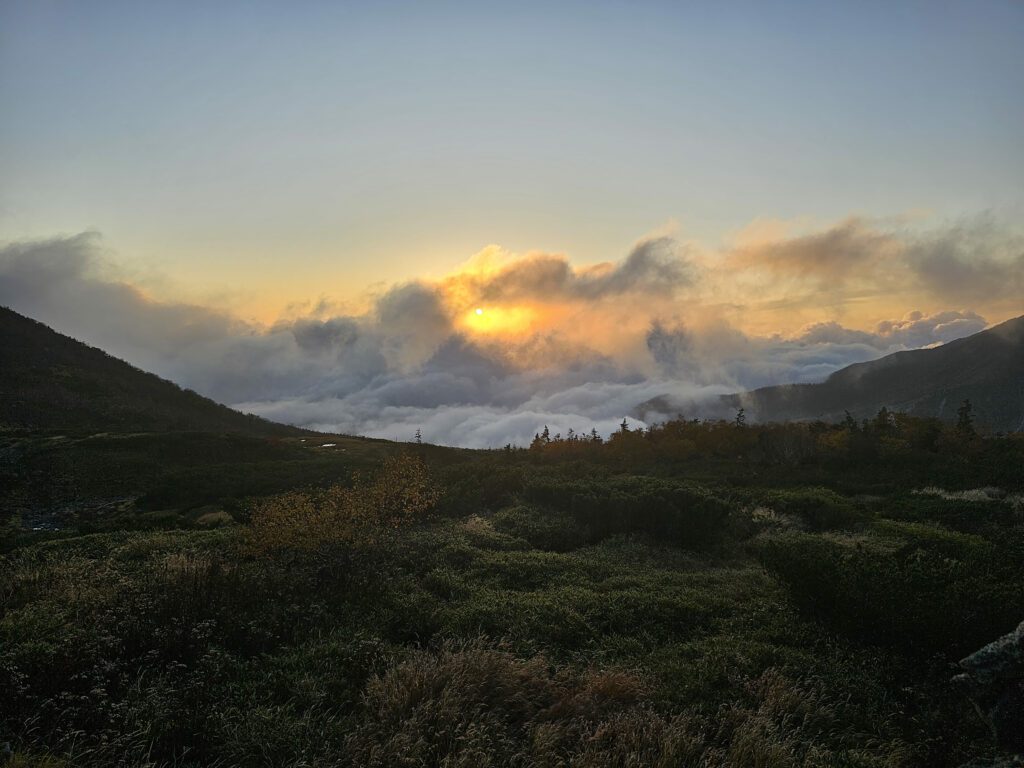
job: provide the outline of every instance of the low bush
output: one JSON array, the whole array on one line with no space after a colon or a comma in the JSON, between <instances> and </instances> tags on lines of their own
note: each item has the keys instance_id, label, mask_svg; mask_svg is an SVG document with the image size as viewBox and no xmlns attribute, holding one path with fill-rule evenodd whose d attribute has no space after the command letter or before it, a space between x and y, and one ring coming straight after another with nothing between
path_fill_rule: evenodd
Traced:
<instances>
[{"instance_id":1,"label":"low bush","mask_svg":"<svg viewBox=\"0 0 1024 768\"><path fill-rule=\"evenodd\" d=\"M519 504L502 510L495 514L492 520L495 529L503 533L523 539L535 548L555 552L566 552L584 545L588 538L585 529L570 515L563 511L539 509L533 506Z\"/></svg>"},{"instance_id":2,"label":"low bush","mask_svg":"<svg viewBox=\"0 0 1024 768\"><path fill-rule=\"evenodd\" d=\"M1011 504L1002 499L971 500L956 498L948 498L914 493L901 495L886 501L884 513L887 517L904 521L938 523L954 530L971 533L999 532L1012 527L1020 521L1020 517Z\"/></svg>"},{"instance_id":3,"label":"low bush","mask_svg":"<svg viewBox=\"0 0 1024 768\"><path fill-rule=\"evenodd\" d=\"M384 459L380 471L369 477L357 475L351 488L333 485L325 489L297 490L254 501L251 512L250 540L257 551L269 553L285 550L314 551L329 549L337 545L372 541L385 531L403 526L421 519L435 507L442 494L431 479L420 457L404 454Z\"/></svg>"},{"instance_id":4,"label":"low bush","mask_svg":"<svg viewBox=\"0 0 1024 768\"><path fill-rule=\"evenodd\" d=\"M820 620L846 636L901 649L928 653L941 652L955 658L1010 630L1024 613L1024 584L1008 575L1022 566L1009 561L996 566L992 548L957 534L932 530L927 536L920 530L911 531L915 537L893 547L844 542L810 534L790 534L769 538L760 545L760 559L769 572L786 586L795 605L806 614Z\"/></svg>"},{"instance_id":5,"label":"low bush","mask_svg":"<svg viewBox=\"0 0 1024 768\"><path fill-rule=\"evenodd\" d=\"M35 538L0 556L0 742L11 740L18 764L46 764L47 755L74 766L283 766L517 766L573 768L664 766L933 766L948 768L994 752L982 722L948 685L948 663L1004 633L1024 616L1024 531L998 514L968 535L932 521L923 505L906 518L887 519L911 493L857 484L846 472L829 477L805 465L786 466L780 489L753 472L715 476L696 466L692 478L608 475L568 461L545 467L545 455L507 451L508 476L487 478L497 452L484 456L446 508L420 460L333 488L301 492L275 507L253 504L255 523L211 530L63 532L51 540ZM462 454L432 465L433 477L461 478ZM877 498L854 503L822 489L823 484ZM776 501L767 523L748 511L769 497ZM695 484L718 481L737 505ZM805 490L792 490L798 471L814 474ZM526 461L529 482L516 480ZM431 460L428 445L413 455Z\"/></svg>"},{"instance_id":6,"label":"low bush","mask_svg":"<svg viewBox=\"0 0 1024 768\"><path fill-rule=\"evenodd\" d=\"M705 548L718 543L726 532L730 510L730 505L703 488L657 478L629 476L585 481L540 480L527 484L522 495L526 501L566 513L584 530L589 541L598 541L619 534L644 533L661 542L693 549Z\"/></svg>"},{"instance_id":7,"label":"low bush","mask_svg":"<svg viewBox=\"0 0 1024 768\"><path fill-rule=\"evenodd\" d=\"M801 488L774 491L761 497L761 503L772 509L777 513L792 515L800 519L811 531L825 531L856 527L867 519L866 515L855 507L852 502L836 493L824 488Z\"/></svg>"},{"instance_id":8,"label":"low bush","mask_svg":"<svg viewBox=\"0 0 1024 768\"><path fill-rule=\"evenodd\" d=\"M438 482L445 490L443 497L438 504L438 514L450 517L457 517L481 513L490 510L496 510L511 503L518 492L523 488L525 480L524 468L517 466L506 466L499 462L483 460L476 464L462 464L446 468L438 474Z\"/></svg>"}]
</instances>

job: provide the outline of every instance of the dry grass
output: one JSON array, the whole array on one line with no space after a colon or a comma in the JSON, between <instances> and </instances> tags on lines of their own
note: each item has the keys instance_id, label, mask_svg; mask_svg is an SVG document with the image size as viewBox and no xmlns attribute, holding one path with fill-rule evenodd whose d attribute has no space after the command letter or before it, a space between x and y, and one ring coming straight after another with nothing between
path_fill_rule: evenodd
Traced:
<instances>
[{"instance_id":1,"label":"dry grass","mask_svg":"<svg viewBox=\"0 0 1024 768\"><path fill-rule=\"evenodd\" d=\"M613 766L624 768L666 768L678 766L722 766L728 768L791 768L839 764L843 757L823 744L826 734L833 743L839 729L835 712L814 688L796 684L772 669L748 684L749 702L727 705L712 719L692 711L664 714L655 704L645 680L630 671L596 668L580 672L554 668L545 657L517 658L506 649L479 640L468 643L446 643L437 652L419 651L403 662L370 679L365 690L359 724L347 742L347 750L354 765L465 768L481 766L517 766L523 768L593 768ZM859 765L900 765L903 761L862 754Z\"/></svg>"}]
</instances>

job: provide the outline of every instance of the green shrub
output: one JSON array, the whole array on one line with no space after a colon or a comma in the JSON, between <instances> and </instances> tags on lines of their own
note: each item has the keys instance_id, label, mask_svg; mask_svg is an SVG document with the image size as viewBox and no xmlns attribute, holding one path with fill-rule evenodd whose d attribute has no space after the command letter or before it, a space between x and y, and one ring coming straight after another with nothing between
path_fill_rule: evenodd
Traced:
<instances>
[{"instance_id":1,"label":"green shrub","mask_svg":"<svg viewBox=\"0 0 1024 768\"><path fill-rule=\"evenodd\" d=\"M768 506L778 513L795 515L812 531L825 531L855 527L866 521L866 515L855 507L849 500L825 488L802 488L775 491L762 497L762 503Z\"/></svg>"},{"instance_id":2,"label":"green shrub","mask_svg":"<svg viewBox=\"0 0 1024 768\"><path fill-rule=\"evenodd\" d=\"M511 503L524 484L525 476L523 468L492 461L482 461L472 464L462 464L447 468L439 474L439 482L445 489L444 495L438 505L439 514L451 517L459 517L498 509Z\"/></svg>"},{"instance_id":3,"label":"green shrub","mask_svg":"<svg viewBox=\"0 0 1024 768\"><path fill-rule=\"evenodd\" d=\"M774 535L724 498L678 477L602 476L581 463L545 467L546 458L508 453L509 477L489 482L490 458L468 473L452 508L500 510L410 525L397 514L398 526L365 547L329 547L277 557L254 556L244 528L106 533L37 540L0 557L0 741L11 740L18 756L52 756L74 766L146 765L408 766L512 765L578 768L662 766L954 766L987 752L985 726L948 688L948 662L1011 629L1023 614L1024 533L998 515L969 535L934 524L927 507L914 507L914 519L843 518L861 507L820 488L775 491L754 487L768 478L752 473L717 478L751 504L773 495L800 528L858 528L856 534ZM791 472L807 472L813 483L853 489L852 480L800 466L778 470L772 479L792 484ZM460 458L441 470L456 479L473 462ZM872 509L897 509L890 494ZM517 491L518 471L534 473ZM692 475L711 483L706 464Z\"/></svg>"},{"instance_id":4,"label":"green shrub","mask_svg":"<svg viewBox=\"0 0 1024 768\"><path fill-rule=\"evenodd\" d=\"M938 523L953 530L971 533L991 533L997 536L1018 523L1018 515L1011 505L1003 500L968 501L961 499L950 499L914 493L900 495L886 501L883 514L889 518L911 522L925 522Z\"/></svg>"},{"instance_id":5,"label":"green shrub","mask_svg":"<svg viewBox=\"0 0 1024 768\"><path fill-rule=\"evenodd\" d=\"M497 531L521 538L537 549L559 552L566 552L584 545L587 541L586 532L570 514L559 510L541 509L526 505L517 505L501 510L493 516L493 524Z\"/></svg>"},{"instance_id":6,"label":"green shrub","mask_svg":"<svg viewBox=\"0 0 1024 768\"><path fill-rule=\"evenodd\" d=\"M959 534L934 532L935 542L917 532L917 540L895 549L851 544L808 534L789 534L768 539L760 545L761 563L786 586L797 608L847 636L911 651L963 654L1008 631L1024 612L1024 583L1008 578L1008 571L992 568L993 551L973 541L950 541Z\"/></svg>"},{"instance_id":7,"label":"green shrub","mask_svg":"<svg viewBox=\"0 0 1024 768\"><path fill-rule=\"evenodd\" d=\"M730 506L703 488L656 478L629 476L603 480L575 481L543 480L528 483L521 496L527 501L567 513L585 530L588 541L598 541L619 534L640 533L647 534L661 542L694 549L706 548L720 541L727 528Z\"/></svg>"}]
</instances>

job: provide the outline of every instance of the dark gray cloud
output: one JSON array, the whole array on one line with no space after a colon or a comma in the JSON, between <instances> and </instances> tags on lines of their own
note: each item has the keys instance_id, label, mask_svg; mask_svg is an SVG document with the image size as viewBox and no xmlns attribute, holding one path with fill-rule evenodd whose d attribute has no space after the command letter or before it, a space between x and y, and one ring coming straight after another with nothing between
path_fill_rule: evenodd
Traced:
<instances>
[{"instance_id":1,"label":"dark gray cloud","mask_svg":"<svg viewBox=\"0 0 1024 768\"><path fill-rule=\"evenodd\" d=\"M672 238L663 237L643 241L636 245L624 261L609 271L596 275L592 272L585 272L577 278L576 292L581 296L589 299L634 292L650 295L666 295L691 284L694 279L694 269L679 251L679 247Z\"/></svg>"},{"instance_id":2,"label":"dark gray cloud","mask_svg":"<svg viewBox=\"0 0 1024 768\"><path fill-rule=\"evenodd\" d=\"M565 257L543 254L527 257L485 278L471 278L475 292L483 301L551 300L564 299L597 300L633 293L666 296L692 284L695 278L695 269L672 238L655 238L640 242L620 264L575 271Z\"/></svg>"},{"instance_id":3,"label":"dark gray cloud","mask_svg":"<svg viewBox=\"0 0 1024 768\"><path fill-rule=\"evenodd\" d=\"M892 233L880 231L863 219L851 218L823 231L804 236L776 240L739 248L730 254L733 263L742 267L763 268L778 273L811 277L823 283L841 283L849 276L886 257L898 253L902 242Z\"/></svg>"},{"instance_id":4,"label":"dark gray cloud","mask_svg":"<svg viewBox=\"0 0 1024 768\"><path fill-rule=\"evenodd\" d=\"M274 330L290 332L301 349L311 352L339 355L356 344L360 335L359 324L351 318L342 317L323 320L312 318L301 318L290 323L278 323Z\"/></svg>"},{"instance_id":5,"label":"dark gray cloud","mask_svg":"<svg viewBox=\"0 0 1024 768\"><path fill-rule=\"evenodd\" d=\"M1024 296L1024 239L1014 236L986 215L921 238L912 244L907 255L908 263L926 287L940 297L957 301L990 300L1000 298L1018 298Z\"/></svg>"}]
</instances>

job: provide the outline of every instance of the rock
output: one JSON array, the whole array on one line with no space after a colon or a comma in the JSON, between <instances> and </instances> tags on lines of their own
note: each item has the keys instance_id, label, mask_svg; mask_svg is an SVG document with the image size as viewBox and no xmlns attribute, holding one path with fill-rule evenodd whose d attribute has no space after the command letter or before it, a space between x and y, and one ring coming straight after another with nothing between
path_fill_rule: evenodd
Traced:
<instances>
[{"instance_id":1,"label":"rock","mask_svg":"<svg viewBox=\"0 0 1024 768\"><path fill-rule=\"evenodd\" d=\"M1015 754L1024 753L1024 621L1015 630L1003 636L963 659L958 664L965 671L953 678L953 683L962 687L990 728L1000 748Z\"/></svg>"}]
</instances>

